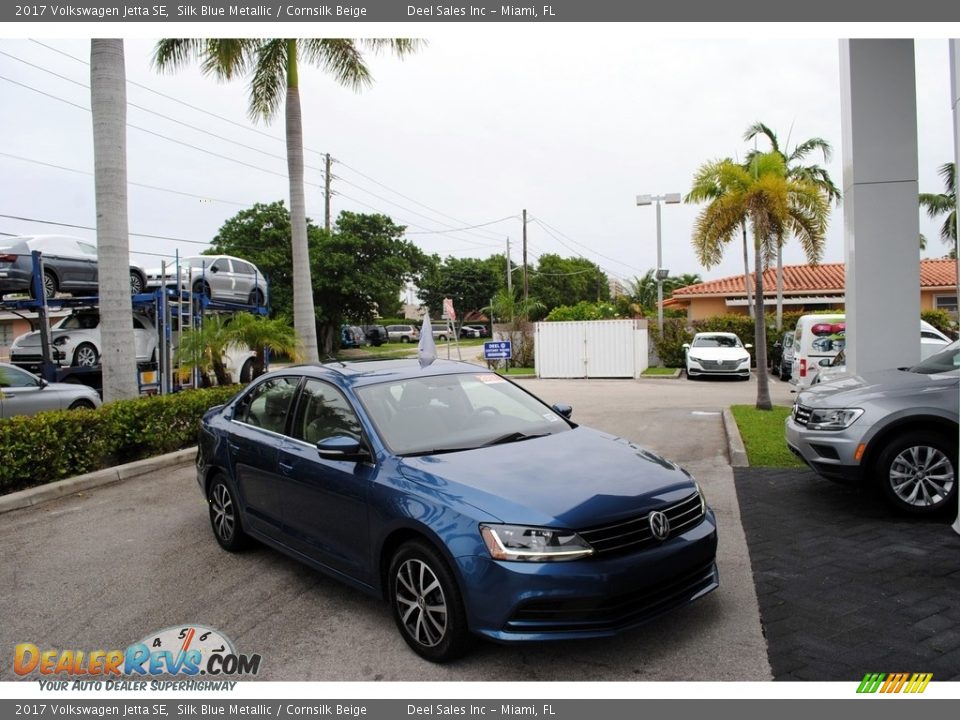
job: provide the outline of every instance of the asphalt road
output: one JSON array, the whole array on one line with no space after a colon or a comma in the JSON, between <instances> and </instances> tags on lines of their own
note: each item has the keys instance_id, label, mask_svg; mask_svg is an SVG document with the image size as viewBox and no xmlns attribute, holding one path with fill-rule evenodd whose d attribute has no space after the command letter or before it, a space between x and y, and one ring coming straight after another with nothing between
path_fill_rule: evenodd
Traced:
<instances>
[{"instance_id":1,"label":"asphalt road","mask_svg":"<svg viewBox=\"0 0 960 720\"><path fill-rule=\"evenodd\" d=\"M0 619L0 649L9 654L16 643L31 642L43 648L106 650L124 648L155 630L194 622L220 629L233 640L239 652L262 654L262 679L326 681L523 680L766 680L771 674L719 411L732 402L753 403L756 383L682 380L526 380L522 383L547 401L572 403L575 420L627 437L684 464L700 480L719 520L721 589L701 601L612 640L501 646L483 642L465 659L446 666L433 665L414 656L399 636L385 603L367 597L262 546L236 556L222 551L213 539L192 466L173 468L0 516ZM0 662L0 680L15 680L10 654ZM790 402L787 386L772 381L775 402Z\"/></svg>"}]
</instances>

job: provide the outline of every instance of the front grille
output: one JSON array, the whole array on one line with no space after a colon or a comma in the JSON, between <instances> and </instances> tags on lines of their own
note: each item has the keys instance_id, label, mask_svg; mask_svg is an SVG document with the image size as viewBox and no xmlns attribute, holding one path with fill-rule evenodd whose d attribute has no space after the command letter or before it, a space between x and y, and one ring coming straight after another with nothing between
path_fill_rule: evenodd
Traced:
<instances>
[{"instance_id":1,"label":"front grille","mask_svg":"<svg viewBox=\"0 0 960 720\"><path fill-rule=\"evenodd\" d=\"M729 370L734 370L740 365L739 361L731 360L702 360L700 363L704 369Z\"/></svg>"},{"instance_id":2,"label":"front grille","mask_svg":"<svg viewBox=\"0 0 960 720\"><path fill-rule=\"evenodd\" d=\"M638 551L660 543L653 536L649 521L649 513L612 524L578 531L579 535L601 555L622 554ZM670 532L665 540L680 535L701 522L705 516L699 493L695 493L673 505L657 509L666 514L670 524Z\"/></svg>"},{"instance_id":3,"label":"front grille","mask_svg":"<svg viewBox=\"0 0 960 720\"><path fill-rule=\"evenodd\" d=\"M570 632L585 631L592 632L623 629L649 619L669 609L680 606L716 588L719 582L713 560L693 570L632 592L614 596L589 599L539 599L520 605L505 625L507 631L547 632Z\"/></svg>"},{"instance_id":4,"label":"front grille","mask_svg":"<svg viewBox=\"0 0 960 720\"><path fill-rule=\"evenodd\" d=\"M811 408L806 407L796 403L793 410L793 419L798 425L807 426L809 422L811 414Z\"/></svg>"}]
</instances>

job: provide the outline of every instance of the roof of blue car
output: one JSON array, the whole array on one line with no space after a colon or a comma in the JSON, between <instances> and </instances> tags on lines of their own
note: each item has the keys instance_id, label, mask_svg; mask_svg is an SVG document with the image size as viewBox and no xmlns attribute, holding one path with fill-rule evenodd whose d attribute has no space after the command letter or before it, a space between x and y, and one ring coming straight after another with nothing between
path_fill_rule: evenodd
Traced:
<instances>
[{"instance_id":1,"label":"roof of blue car","mask_svg":"<svg viewBox=\"0 0 960 720\"><path fill-rule=\"evenodd\" d=\"M316 370L318 377L331 372L341 376L348 384L359 385L371 384L394 379L400 379L424 376L470 372L489 372L485 366L459 361L438 359L425 368L421 368L417 358L403 359L356 361L335 361L319 364L307 364L294 366L285 369L299 372Z\"/></svg>"}]
</instances>

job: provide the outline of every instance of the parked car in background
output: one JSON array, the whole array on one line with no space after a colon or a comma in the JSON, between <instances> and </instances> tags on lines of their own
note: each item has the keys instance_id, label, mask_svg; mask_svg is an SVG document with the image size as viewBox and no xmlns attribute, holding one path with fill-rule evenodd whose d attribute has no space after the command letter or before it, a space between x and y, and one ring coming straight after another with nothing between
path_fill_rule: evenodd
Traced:
<instances>
[{"instance_id":1,"label":"parked car in background","mask_svg":"<svg viewBox=\"0 0 960 720\"><path fill-rule=\"evenodd\" d=\"M65 316L51 328L50 335L52 358L55 363L68 366L91 367L99 365L101 356L100 319L99 311L92 309L82 309ZM136 359L138 363L150 362L156 358L157 332L152 320L146 315L134 313L132 317ZM37 367L43 361L40 331L32 331L16 338L9 349L12 363L29 367Z\"/></svg>"},{"instance_id":2,"label":"parked car in background","mask_svg":"<svg viewBox=\"0 0 960 720\"><path fill-rule=\"evenodd\" d=\"M440 360L423 369L416 359L298 366L267 373L225 405L210 410L201 420L196 477L208 505L213 537L227 551L237 551L253 538L390 603L399 633L414 652L435 663L452 660L468 651L475 635L500 642L609 637L701 598L718 587L716 521L695 479L674 463L628 441L570 422L571 406L548 405L501 376L470 364Z\"/></svg>"},{"instance_id":3,"label":"parked car in background","mask_svg":"<svg viewBox=\"0 0 960 720\"><path fill-rule=\"evenodd\" d=\"M449 324L445 323L433 323L430 325L433 336L436 341L445 342L449 337L453 337ZM421 332L423 332L423 325L421 328Z\"/></svg>"},{"instance_id":4,"label":"parked car in background","mask_svg":"<svg viewBox=\"0 0 960 720\"><path fill-rule=\"evenodd\" d=\"M67 409L96 408L101 405L100 397L94 389L83 385L64 383L51 383L23 369L8 363L0 363L0 418L8 418L20 415L32 415L42 411Z\"/></svg>"},{"instance_id":5,"label":"parked car in background","mask_svg":"<svg viewBox=\"0 0 960 720\"><path fill-rule=\"evenodd\" d=\"M921 320L921 338L920 343L921 351L920 355L922 360L942 350L953 341L926 321ZM845 350L840 350L833 359L824 359L820 361L817 374L813 377L812 384L831 381L847 374L845 355Z\"/></svg>"},{"instance_id":6,"label":"parked car in background","mask_svg":"<svg viewBox=\"0 0 960 720\"><path fill-rule=\"evenodd\" d=\"M703 332L695 334L690 344L684 343L686 374L689 380L699 376L710 376L727 375L749 379L751 358L747 351L752 345L744 345L736 334L721 332Z\"/></svg>"},{"instance_id":7,"label":"parked car in background","mask_svg":"<svg viewBox=\"0 0 960 720\"><path fill-rule=\"evenodd\" d=\"M463 326L476 332L475 337L489 337L490 335L489 329L485 325L479 324L471 324Z\"/></svg>"},{"instance_id":8,"label":"parked car in background","mask_svg":"<svg viewBox=\"0 0 960 720\"><path fill-rule=\"evenodd\" d=\"M369 344L362 328L358 326L353 326L343 325L341 328L341 339L340 344L341 348L349 349L362 347Z\"/></svg>"},{"instance_id":9,"label":"parked car in background","mask_svg":"<svg viewBox=\"0 0 960 720\"><path fill-rule=\"evenodd\" d=\"M243 259L225 255L203 255L180 258L180 288L198 294L202 294L215 301L252 305L260 307L266 306L268 301L267 281L255 265ZM171 263L166 269L166 275L163 275L160 268L149 269L147 273L147 288L178 287L176 276L177 266Z\"/></svg>"},{"instance_id":10,"label":"parked car in background","mask_svg":"<svg viewBox=\"0 0 960 720\"><path fill-rule=\"evenodd\" d=\"M460 325L459 336L462 338L477 338L481 337L479 331L475 328L470 326L464 325Z\"/></svg>"},{"instance_id":11,"label":"parked car in background","mask_svg":"<svg viewBox=\"0 0 960 720\"><path fill-rule=\"evenodd\" d=\"M379 346L389 341L387 329L382 325L363 325L361 328L370 344L374 346Z\"/></svg>"},{"instance_id":12,"label":"parked car in background","mask_svg":"<svg viewBox=\"0 0 960 720\"><path fill-rule=\"evenodd\" d=\"M0 297L7 294L26 293L33 298L35 294L32 285L33 270L32 251L39 251L42 255L44 271L43 282L45 297L50 298L59 293L96 296L99 292L98 275L98 258L96 245L79 238L61 235L32 235L0 238ZM131 294L139 294L146 286L146 272L138 266L129 265Z\"/></svg>"},{"instance_id":13,"label":"parked car in background","mask_svg":"<svg viewBox=\"0 0 960 720\"><path fill-rule=\"evenodd\" d=\"M770 372L774 375L778 376L781 380L789 380L793 362L793 349L794 331L792 330L784 333L773 345L770 357Z\"/></svg>"},{"instance_id":14,"label":"parked car in background","mask_svg":"<svg viewBox=\"0 0 960 720\"><path fill-rule=\"evenodd\" d=\"M809 314L801 316L797 321L792 349L793 353L793 361L790 373L789 382L799 388L809 387L813 382L823 360L831 361L845 347L845 314Z\"/></svg>"},{"instance_id":15,"label":"parked car in background","mask_svg":"<svg viewBox=\"0 0 960 720\"><path fill-rule=\"evenodd\" d=\"M816 472L828 479L877 485L887 500L898 509L911 514L955 513L957 500L958 394L960 387L960 343L955 342L911 368L893 369L848 376L826 383L817 384L799 393L785 429L787 446Z\"/></svg>"},{"instance_id":16,"label":"parked car in background","mask_svg":"<svg viewBox=\"0 0 960 720\"><path fill-rule=\"evenodd\" d=\"M389 325L386 327L388 334L389 341L394 342L400 342L407 343L419 341L420 331L416 326L404 324L398 325Z\"/></svg>"}]
</instances>

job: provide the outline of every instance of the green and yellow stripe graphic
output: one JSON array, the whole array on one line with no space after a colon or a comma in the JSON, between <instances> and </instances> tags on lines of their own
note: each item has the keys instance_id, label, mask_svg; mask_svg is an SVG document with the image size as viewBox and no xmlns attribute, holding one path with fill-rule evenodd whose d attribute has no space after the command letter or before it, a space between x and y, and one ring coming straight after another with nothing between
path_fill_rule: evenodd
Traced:
<instances>
[{"instance_id":1,"label":"green and yellow stripe graphic","mask_svg":"<svg viewBox=\"0 0 960 720\"><path fill-rule=\"evenodd\" d=\"M856 692L861 693L923 693L932 678L932 673L894 673L890 674L880 673L866 673Z\"/></svg>"}]
</instances>

